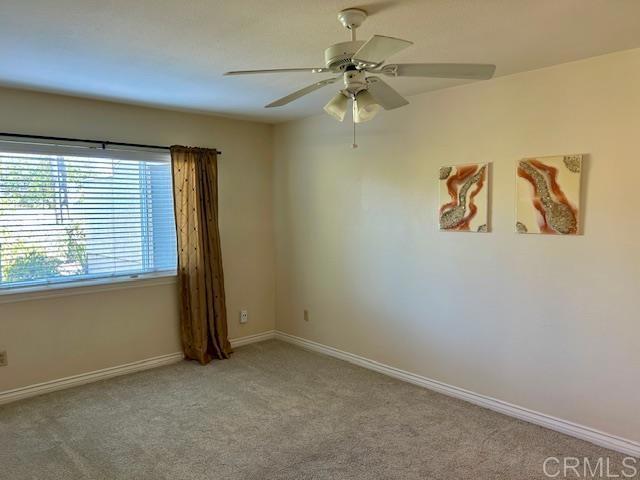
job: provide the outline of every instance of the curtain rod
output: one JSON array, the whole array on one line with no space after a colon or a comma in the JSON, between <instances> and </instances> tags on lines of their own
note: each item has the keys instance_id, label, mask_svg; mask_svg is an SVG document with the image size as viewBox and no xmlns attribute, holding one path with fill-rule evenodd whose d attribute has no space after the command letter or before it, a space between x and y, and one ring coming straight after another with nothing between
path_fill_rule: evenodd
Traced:
<instances>
[{"instance_id":1,"label":"curtain rod","mask_svg":"<svg viewBox=\"0 0 640 480\"><path fill-rule=\"evenodd\" d=\"M98 140L79 139L75 138L30 135L10 133L0 133L0 137L12 137L26 139L61 141L85 143L89 143L101 145L103 150L110 146L119 146L165 150L170 150L170 147L166 146L153 145L129 143L117 142ZM221 155L222 151L215 150L217 154Z\"/></svg>"}]
</instances>

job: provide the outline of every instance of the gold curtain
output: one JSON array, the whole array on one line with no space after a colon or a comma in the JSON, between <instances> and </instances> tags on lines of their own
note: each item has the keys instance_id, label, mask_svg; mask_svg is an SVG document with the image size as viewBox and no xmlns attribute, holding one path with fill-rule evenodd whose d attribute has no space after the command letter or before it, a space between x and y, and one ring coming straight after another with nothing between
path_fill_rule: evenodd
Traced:
<instances>
[{"instance_id":1,"label":"gold curtain","mask_svg":"<svg viewBox=\"0 0 640 480\"><path fill-rule=\"evenodd\" d=\"M217 159L216 150L178 146L172 146L171 151L178 252L178 275L180 306L180 318L182 345L186 358L197 360L203 365L215 358L228 358L232 351L228 339L223 270L218 222Z\"/></svg>"}]
</instances>

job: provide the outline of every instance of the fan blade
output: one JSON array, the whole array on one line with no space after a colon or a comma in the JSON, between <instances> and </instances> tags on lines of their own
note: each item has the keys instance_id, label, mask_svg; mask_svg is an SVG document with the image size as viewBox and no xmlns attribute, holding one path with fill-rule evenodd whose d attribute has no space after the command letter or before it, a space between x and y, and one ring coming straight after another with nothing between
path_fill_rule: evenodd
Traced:
<instances>
[{"instance_id":1,"label":"fan blade","mask_svg":"<svg viewBox=\"0 0 640 480\"><path fill-rule=\"evenodd\" d=\"M401 107L408 104L409 102L390 86L379 78L375 77L367 77L368 87L367 89L379 105L381 105L385 110L389 110Z\"/></svg>"},{"instance_id":2,"label":"fan blade","mask_svg":"<svg viewBox=\"0 0 640 480\"><path fill-rule=\"evenodd\" d=\"M404 49L413 44L413 42L386 36L375 35L365 43L353 56L354 62L369 66L379 65L390 56Z\"/></svg>"},{"instance_id":3,"label":"fan blade","mask_svg":"<svg viewBox=\"0 0 640 480\"><path fill-rule=\"evenodd\" d=\"M423 63L421 64L392 64L383 66L381 72L386 75L391 76L420 77L467 79L485 80L493 77L496 67L495 65L487 64L466 64L444 63Z\"/></svg>"},{"instance_id":4,"label":"fan blade","mask_svg":"<svg viewBox=\"0 0 640 480\"><path fill-rule=\"evenodd\" d=\"M299 72L318 73L329 72L330 70L326 68L295 68L273 69L256 70L236 71L231 71L224 73L225 76L240 75L260 74L277 73L286 73Z\"/></svg>"},{"instance_id":5,"label":"fan blade","mask_svg":"<svg viewBox=\"0 0 640 480\"><path fill-rule=\"evenodd\" d=\"M301 97L321 88L325 86L336 82L337 80L342 78L342 76L332 78L320 81L294 92L271 103L265 106L265 108L269 108L282 106L287 104Z\"/></svg>"}]
</instances>

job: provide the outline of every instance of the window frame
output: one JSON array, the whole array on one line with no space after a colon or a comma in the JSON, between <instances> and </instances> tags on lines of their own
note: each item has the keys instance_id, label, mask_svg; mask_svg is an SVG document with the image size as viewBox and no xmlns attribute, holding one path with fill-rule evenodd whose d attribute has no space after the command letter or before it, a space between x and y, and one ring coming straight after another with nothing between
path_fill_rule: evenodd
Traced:
<instances>
[{"instance_id":1,"label":"window frame","mask_svg":"<svg viewBox=\"0 0 640 480\"><path fill-rule=\"evenodd\" d=\"M115 290L143 286L175 284L177 280L177 254L175 269L133 274L129 273L117 275L69 280L52 281L36 285L18 286L0 290L0 304L33 299L82 294L108 290ZM76 156L96 158L111 158L120 160L151 161L171 163L169 151L129 147L125 148L116 147L98 146L92 143L58 141L18 140L0 139L0 152L7 153L30 154L38 154L56 156ZM169 173L171 180L173 176L171 169Z\"/></svg>"},{"instance_id":2,"label":"window frame","mask_svg":"<svg viewBox=\"0 0 640 480\"><path fill-rule=\"evenodd\" d=\"M142 287L149 287L161 285L173 285L177 283L177 273L162 272L141 275L134 277L114 277L91 280L82 280L67 282L63 282L59 284L48 284L19 288L8 289L0 292L0 305L9 303L50 298L88 294L105 291L110 291Z\"/></svg>"}]
</instances>

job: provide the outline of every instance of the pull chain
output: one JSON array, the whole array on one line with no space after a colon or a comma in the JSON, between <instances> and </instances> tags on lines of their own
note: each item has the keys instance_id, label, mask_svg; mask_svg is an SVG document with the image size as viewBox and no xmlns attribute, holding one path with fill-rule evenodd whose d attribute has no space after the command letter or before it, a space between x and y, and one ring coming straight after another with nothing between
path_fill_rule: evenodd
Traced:
<instances>
[{"instance_id":1,"label":"pull chain","mask_svg":"<svg viewBox=\"0 0 640 480\"><path fill-rule=\"evenodd\" d=\"M356 142L356 124L354 120L353 125L353 138L352 149L358 148L358 146Z\"/></svg>"}]
</instances>

